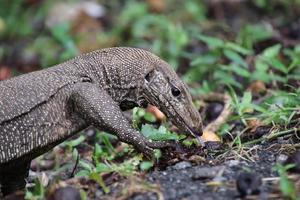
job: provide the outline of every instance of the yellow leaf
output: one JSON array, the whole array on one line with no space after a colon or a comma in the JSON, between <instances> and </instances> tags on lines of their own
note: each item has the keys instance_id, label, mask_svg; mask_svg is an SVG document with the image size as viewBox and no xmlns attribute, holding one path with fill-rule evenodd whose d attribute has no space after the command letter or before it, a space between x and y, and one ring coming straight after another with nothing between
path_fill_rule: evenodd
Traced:
<instances>
[{"instance_id":1,"label":"yellow leaf","mask_svg":"<svg viewBox=\"0 0 300 200\"><path fill-rule=\"evenodd\" d=\"M215 142L219 142L221 141L218 135L213 132L209 131L204 131L202 137L201 135L201 139L205 141L206 142L210 142L208 141Z\"/></svg>"}]
</instances>

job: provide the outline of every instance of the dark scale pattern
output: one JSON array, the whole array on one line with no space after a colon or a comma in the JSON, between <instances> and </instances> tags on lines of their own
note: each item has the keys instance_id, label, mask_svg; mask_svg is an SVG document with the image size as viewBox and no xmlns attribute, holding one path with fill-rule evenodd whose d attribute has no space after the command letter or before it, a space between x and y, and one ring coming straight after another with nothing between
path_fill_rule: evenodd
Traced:
<instances>
[{"instance_id":1,"label":"dark scale pattern","mask_svg":"<svg viewBox=\"0 0 300 200\"><path fill-rule=\"evenodd\" d=\"M133 48L118 47L105 49L79 56L66 62L47 69L27 74L0 82L0 184L4 195L25 186L24 178L28 172L28 167L32 159L44 153L69 137L90 125L94 125L98 129L105 130L117 136L121 141L131 144L146 155L150 157L154 148L162 148L172 144L165 142L157 142L149 141L133 128L123 115L121 110L131 109L135 106L143 106L148 103L158 106L171 120L181 130L190 134L197 135L201 134L202 130L200 115L193 106L187 88L168 64L156 56L145 50ZM171 90L175 86L180 95L173 96ZM24 170L14 173L22 165Z\"/></svg>"}]
</instances>

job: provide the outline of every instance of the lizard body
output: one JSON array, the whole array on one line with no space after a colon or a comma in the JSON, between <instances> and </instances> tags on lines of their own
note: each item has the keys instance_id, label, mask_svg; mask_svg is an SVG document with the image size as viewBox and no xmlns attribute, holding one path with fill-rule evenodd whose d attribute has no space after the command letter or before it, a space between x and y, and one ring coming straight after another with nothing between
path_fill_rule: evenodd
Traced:
<instances>
[{"instance_id":1,"label":"lizard body","mask_svg":"<svg viewBox=\"0 0 300 200\"><path fill-rule=\"evenodd\" d=\"M96 51L82 55L63 63L44 70L22 75L11 79L0 82L0 182L4 195L25 186L25 181L31 160L49 150L69 137L91 125L115 135L122 141L131 144L140 151L147 155L151 155L153 148L162 148L170 144L166 142L150 141L143 137L137 130L133 129L122 113L123 110L127 110L137 106L144 107L149 103L158 107L169 117L174 124L183 131L195 135L202 135L202 127L200 115L194 107L186 86L167 63L151 53L141 49L121 47L116 47Z\"/></svg>"}]
</instances>

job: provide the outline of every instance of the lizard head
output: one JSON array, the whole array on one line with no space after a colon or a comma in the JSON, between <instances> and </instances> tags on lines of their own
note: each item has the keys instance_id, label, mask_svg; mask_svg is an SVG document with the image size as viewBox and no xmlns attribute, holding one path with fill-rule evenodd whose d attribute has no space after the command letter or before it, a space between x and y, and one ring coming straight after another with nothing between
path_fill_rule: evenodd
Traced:
<instances>
[{"instance_id":1,"label":"lizard head","mask_svg":"<svg viewBox=\"0 0 300 200\"><path fill-rule=\"evenodd\" d=\"M192 99L187 87L180 79L170 65L159 58L152 54L151 55L152 58L146 60L152 60L147 63L145 63L143 67L144 69L143 77L144 81L143 91L143 95L147 102L158 107L171 121L178 128L182 131L189 134L196 136L202 136L202 122L201 117L199 113L193 105Z\"/></svg>"},{"instance_id":2,"label":"lizard head","mask_svg":"<svg viewBox=\"0 0 300 200\"><path fill-rule=\"evenodd\" d=\"M114 48L105 49L103 53L111 52L112 58L110 61L113 68L113 73L118 74L120 83L129 82L128 85L133 85L136 91L135 94L138 94L136 103L141 107L145 107L149 103L158 107L172 122L176 126L183 132L196 136L202 136L202 123L200 114L193 105L192 98L188 91L187 87L180 79L170 65L155 55L147 51L138 48L118 47ZM124 110L132 108L133 104L128 105L128 100L122 100L120 105ZM126 106L122 106L122 102L126 102Z\"/></svg>"}]
</instances>

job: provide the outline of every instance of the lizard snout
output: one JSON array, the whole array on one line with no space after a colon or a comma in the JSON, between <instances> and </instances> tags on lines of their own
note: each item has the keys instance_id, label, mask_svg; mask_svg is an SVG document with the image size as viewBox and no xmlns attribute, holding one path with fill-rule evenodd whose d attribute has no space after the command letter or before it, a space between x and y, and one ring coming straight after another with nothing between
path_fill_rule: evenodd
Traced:
<instances>
[{"instance_id":1,"label":"lizard snout","mask_svg":"<svg viewBox=\"0 0 300 200\"><path fill-rule=\"evenodd\" d=\"M196 127L192 127L191 130L195 136L202 136L203 132L201 123L200 125Z\"/></svg>"}]
</instances>

